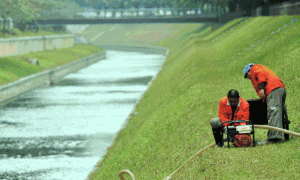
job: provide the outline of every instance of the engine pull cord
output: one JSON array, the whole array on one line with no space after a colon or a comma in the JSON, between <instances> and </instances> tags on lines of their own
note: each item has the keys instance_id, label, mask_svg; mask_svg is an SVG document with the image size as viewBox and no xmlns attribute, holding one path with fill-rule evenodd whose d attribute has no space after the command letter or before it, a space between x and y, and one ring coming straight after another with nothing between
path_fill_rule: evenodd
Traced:
<instances>
[{"instance_id":1,"label":"engine pull cord","mask_svg":"<svg viewBox=\"0 0 300 180\"><path fill-rule=\"evenodd\" d=\"M188 162L194 158L198 155L211 148L216 146L216 143L212 143L199 151L192 156L188 159L180 166L178 168L165 178L162 180L170 180L172 176L176 173ZM254 125L253 124L254 128L261 129L265 129L278 131L283 133L291 135L296 137L300 137L300 133L298 133L283 129L266 125ZM135 180L134 174L130 171L125 169L125 170L120 171L119 175L121 180L125 180L124 176L122 175L127 174L130 176L132 180Z\"/></svg>"}]
</instances>

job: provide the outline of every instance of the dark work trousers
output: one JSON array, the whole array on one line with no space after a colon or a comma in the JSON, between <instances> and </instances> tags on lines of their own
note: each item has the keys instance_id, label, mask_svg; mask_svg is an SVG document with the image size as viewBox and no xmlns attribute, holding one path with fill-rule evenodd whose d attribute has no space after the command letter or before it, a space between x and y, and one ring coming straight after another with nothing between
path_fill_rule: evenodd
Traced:
<instances>
[{"instance_id":1,"label":"dark work trousers","mask_svg":"<svg viewBox=\"0 0 300 180\"><path fill-rule=\"evenodd\" d=\"M268 95L266 99L267 105L267 111L268 125L271 126L280 128L284 127L282 126L283 116L283 109L285 105L286 94L286 90L283 88L278 88L276 89L275 89ZM274 139L282 139L282 133L278 131L270 130L268 132L268 138L269 140Z\"/></svg>"},{"instance_id":2,"label":"dark work trousers","mask_svg":"<svg viewBox=\"0 0 300 180\"><path fill-rule=\"evenodd\" d=\"M224 144L222 133L223 132L222 123L220 119L221 118L214 118L210 121L211 127L212 125L212 130L216 144L220 146L223 146Z\"/></svg>"},{"instance_id":3,"label":"dark work trousers","mask_svg":"<svg viewBox=\"0 0 300 180\"><path fill-rule=\"evenodd\" d=\"M212 127L212 129L218 129L222 128L222 123L220 119L221 118L213 118L210 122L210 123Z\"/></svg>"}]
</instances>

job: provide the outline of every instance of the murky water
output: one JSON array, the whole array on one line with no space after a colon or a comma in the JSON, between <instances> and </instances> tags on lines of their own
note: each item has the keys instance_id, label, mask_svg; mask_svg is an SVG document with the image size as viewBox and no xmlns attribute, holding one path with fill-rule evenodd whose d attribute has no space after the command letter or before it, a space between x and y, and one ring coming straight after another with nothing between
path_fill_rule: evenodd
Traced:
<instances>
[{"instance_id":1,"label":"murky water","mask_svg":"<svg viewBox=\"0 0 300 180\"><path fill-rule=\"evenodd\" d=\"M77 179L81 180L86 179L88 175L96 164L105 153L107 148L111 145L114 138L124 123L137 101L145 91L149 82L158 72L165 59L163 55L153 55L128 52L108 51L106 59L67 76L58 83L51 87L37 89L22 95L19 99L0 110L0 179L57 179L70 180Z\"/></svg>"}]
</instances>

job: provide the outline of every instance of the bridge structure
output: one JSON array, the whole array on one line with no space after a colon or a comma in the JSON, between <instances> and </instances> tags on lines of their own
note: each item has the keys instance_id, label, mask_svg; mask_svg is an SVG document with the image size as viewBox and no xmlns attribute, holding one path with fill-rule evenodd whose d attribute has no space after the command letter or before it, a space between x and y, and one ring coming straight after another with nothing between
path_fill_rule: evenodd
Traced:
<instances>
[{"instance_id":1,"label":"bridge structure","mask_svg":"<svg viewBox=\"0 0 300 180\"><path fill-rule=\"evenodd\" d=\"M66 16L62 17L57 16L63 12L47 12L42 14L44 15L37 18L36 22L41 25L48 25L77 24L109 24L132 23L201 23L205 22L216 23L220 23L222 18L226 12L216 14L209 11L201 11L200 9L182 8L158 8L150 8L148 9L144 8L142 9L116 9L85 11L87 12L70 13ZM55 17L57 18L50 18Z\"/></svg>"}]
</instances>

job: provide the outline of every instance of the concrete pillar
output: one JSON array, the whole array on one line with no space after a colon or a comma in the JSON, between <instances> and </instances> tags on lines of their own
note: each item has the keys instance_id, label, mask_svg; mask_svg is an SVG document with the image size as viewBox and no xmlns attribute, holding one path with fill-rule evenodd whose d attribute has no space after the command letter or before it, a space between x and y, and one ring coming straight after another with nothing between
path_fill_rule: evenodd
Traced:
<instances>
[{"instance_id":1,"label":"concrete pillar","mask_svg":"<svg viewBox=\"0 0 300 180\"><path fill-rule=\"evenodd\" d=\"M288 2L284 2L282 6L283 6L283 9L281 9L280 14L281 15L290 15L288 13L288 9L290 5L290 3Z\"/></svg>"},{"instance_id":2,"label":"concrete pillar","mask_svg":"<svg viewBox=\"0 0 300 180\"><path fill-rule=\"evenodd\" d=\"M262 7L258 7L256 10L256 16L262 16Z\"/></svg>"},{"instance_id":3,"label":"concrete pillar","mask_svg":"<svg viewBox=\"0 0 300 180\"><path fill-rule=\"evenodd\" d=\"M12 18L10 17L7 18L8 22L8 29L10 30L14 28L14 23Z\"/></svg>"}]
</instances>

